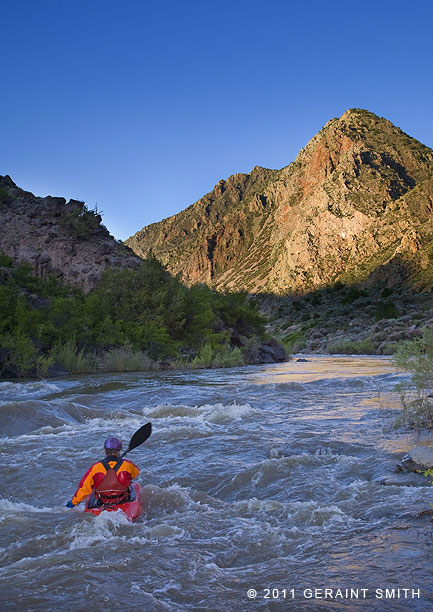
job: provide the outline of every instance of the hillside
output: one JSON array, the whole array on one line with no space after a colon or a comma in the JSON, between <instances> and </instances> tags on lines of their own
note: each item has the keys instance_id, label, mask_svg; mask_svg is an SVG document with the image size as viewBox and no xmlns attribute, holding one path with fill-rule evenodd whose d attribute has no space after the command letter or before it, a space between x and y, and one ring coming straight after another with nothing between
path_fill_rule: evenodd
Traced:
<instances>
[{"instance_id":1,"label":"hillside","mask_svg":"<svg viewBox=\"0 0 433 612\"><path fill-rule=\"evenodd\" d=\"M145 227L125 242L138 255L143 258L151 251L175 275L188 285L202 281L216 288L282 295L304 294L331 286L336 283L393 286L402 284L418 290L430 290L433 286L433 151L408 135L387 120L365 110L350 109L338 119L332 119L299 153L295 161L279 171L256 167L248 174L236 174L218 183L211 192L177 215Z\"/></svg>"},{"instance_id":2,"label":"hillside","mask_svg":"<svg viewBox=\"0 0 433 612\"><path fill-rule=\"evenodd\" d=\"M56 197L38 197L17 187L8 175L0 178L0 221L2 229L0 236L0 378L55 375L70 373L143 370L176 367L219 367L258 363L269 363L286 360L285 349L265 332L265 322L244 294L222 295L202 285L189 289L176 279L153 257L143 261L108 233L97 210L89 210L83 202Z\"/></svg>"},{"instance_id":3,"label":"hillside","mask_svg":"<svg viewBox=\"0 0 433 612\"><path fill-rule=\"evenodd\" d=\"M87 291L98 285L102 271L108 268L119 268L136 269L141 263L140 259L127 247L115 240L101 223L102 219L97 211L88 210L83 201L71 200L67 203L63 197L38 197L17 187L9 176L0 176L0 251L12 257L14 261L29 263L40 278L44 279L51 275L57 277L61 282L79 287Z\"/></svg>"}]
</instances>

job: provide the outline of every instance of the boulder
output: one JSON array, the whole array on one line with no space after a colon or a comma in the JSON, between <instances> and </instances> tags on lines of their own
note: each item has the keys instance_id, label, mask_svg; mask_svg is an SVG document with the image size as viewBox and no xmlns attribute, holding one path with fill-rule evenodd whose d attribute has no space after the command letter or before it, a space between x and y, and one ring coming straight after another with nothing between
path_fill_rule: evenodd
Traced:
<instances>
[{"instance_id":1,"label":"boulder","mask_svg":"<svg viewBox=\"0 0 433 612\"><path fill-rule=\"evenodd\" d=\"M284 347L279 343L273 339L272 339L267 342L259 347L259 363L271 363L287 361L286 353Z\"/></svg>"},{"instance_id":2,"label":"boulder","mask_svg":"<svg viewBox=\"0 0 433 612\"><path fill-rule=\"evenodd\" d=\"M397 471L402 472L416 472L420 471L422 472L433 468L433 448L429 446L419 446L412 449L402 458L400 463L397 466Z\"/></svg>"},{"instance_id":3,"label":"boulder","mask_svg":"<svg viewBox=\"0 0 433 612\"><path fill-rule=\"evenodd\" d=\"M412 328L408 330L406 334L406 338L412 340L416 338L422 338L423 336L423 334L421 330L417 329L412 329Z\"/></svg>"},{"instance_id":4,"label":"boulder","mask_svg":"<svg viewBox=\"0 0 433 612\"><path fill-rule=\"evenodd\" d=\"M76 200L70 199L70 200L67 204L63 206L63 212L64 214L68 214L77 213L83 209L84 203Z\"/></svg>"},{"instance_id":5,"label":"boulder","mask_svg":"<svg viewBox=\"0 0 433 612\"><path fill-rule=\"evenodd\" d=\"M2 379L12 379L19 378L20 374L18 368L13 365L7 363L2 366L0 373Z\"/></svg>"},{"instance_id":6,"label":"boulder","mask_svg":"<svg viewBox=\"0 0 433 612\"><path fill-rule=\"evenodd\" d=\"M69 373L61 364L60 364L56 363L49 367L47 375L50 377L63 377L70 374Z\"/></svg>"},{"instance_id":7,"label":"boulder","mask_svg":"<svg viewBox=\"0 0 433 612\"><path fill-rule=\"evenodd\" d=\"M381 485L388 486L403 486L407 487L412 486L420 486L420 476L415 474L405 474L395 475L387 474L374 479L375 482L379 482Z\"/></svg>"}]
</instances>

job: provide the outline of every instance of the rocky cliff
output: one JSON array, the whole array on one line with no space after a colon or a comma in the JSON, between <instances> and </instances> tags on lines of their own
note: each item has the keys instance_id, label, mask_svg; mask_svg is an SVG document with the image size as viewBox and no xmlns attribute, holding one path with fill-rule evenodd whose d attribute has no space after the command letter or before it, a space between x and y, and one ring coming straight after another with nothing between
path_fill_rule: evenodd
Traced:
<instances>
[{"instance_id":1,"label":"rocky cliff","mask_svg":"<svg viewBox=\"0 0 433 612\"><path fill-rule=\"evenodd\" d=\"M5 253L17 261L30 263L38 276L44 278L52 273L63 282L81 287L87 291L96 286L104 269L112 267L136 268L140 263L140 259L127 247L117 242L101 223L101 217L97 212L89 210L82 201L70 200L67 204L65 198L48 196L44 198L38 197L17 187L9 176L0 176L0 251Z\"/></svg>"},{"instance_id":2,"label":"rocky cliff","mask_svg":"<svg viewBox=\"0 0 433 612\"><path fill-rule=\"evenodd\" d=\"M294 162L279 171L255 167L250 174L236 174L218 183L212 191L181 213L144 228L126 241L138 256L144 257L152 250L173 275L178 275L187 284L204 282L221 289L283 294L313 291L339 282L372 284L378 282L387 286L405 283L419 289L432 289L433 282L433 151L408 135L387 120L365 110L350 109L338 119L331 119L299 154Z\"/></svg>"}]
</instances>

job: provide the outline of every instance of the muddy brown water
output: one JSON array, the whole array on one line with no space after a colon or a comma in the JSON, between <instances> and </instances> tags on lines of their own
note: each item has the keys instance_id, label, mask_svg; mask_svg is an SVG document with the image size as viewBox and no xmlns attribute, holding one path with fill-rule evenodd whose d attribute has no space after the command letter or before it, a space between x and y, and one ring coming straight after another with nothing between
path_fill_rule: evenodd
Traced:
<instances>
[{"instance_id":1,"label":"muddy brown water","mask_svg":"<svg viewBox=\"0 0 433 612\"><path fill-rule=\"evenodd\" d=\"M430 516L417 517L417 511L428 509L433 493L424 476L408 477L392 473L403 452L418 441L414 435L387 431L400 405L396 385L409 377L395 371L389 359L373 357L308 357L308 361L220 370L180 371L72 377L61 380L0 383L1 464L0 503L0 600L4 610L39 611L113 610L176 611L324 610L433 611L431 572L433 557L433 537ZM129 523L120 511L93 517L64 507L89 465L100 458L103 439L116 434L126 442L138 427L149 420L153 425L152 438L129 455L141 468L143 514L136 524ZM394 485L385 486L379 482L385 474L392 474Z\"/></svg>"}]
</instances>

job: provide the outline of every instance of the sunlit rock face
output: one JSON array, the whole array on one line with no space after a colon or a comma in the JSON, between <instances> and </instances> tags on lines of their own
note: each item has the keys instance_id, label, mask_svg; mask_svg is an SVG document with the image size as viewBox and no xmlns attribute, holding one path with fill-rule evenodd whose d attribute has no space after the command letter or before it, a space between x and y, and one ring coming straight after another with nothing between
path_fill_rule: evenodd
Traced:
<instances>
[{"instance_id":1,"label":"sunlit rock face","mask_svg":"<svg viewBox=\"0 0 433 612\"><path fill-rule=\"evenodd\" d=\"M151 251L167 266L168 270L188 284L204 282L222 289L280 293L297 292L302 293L331 285L338 281L372 283L380 282L389 287L404 282L418 289L430 289L433 284L432 262L433 258L433 151L407 135L387 120L365 110L350 109L338 119L332 119L299 153L295 161L279 171L256 167L248 174L236 174L218 183L212 191L179 214L144 228L126 241L138 256L145 257Z\"/></svg>"}]
</instances>

